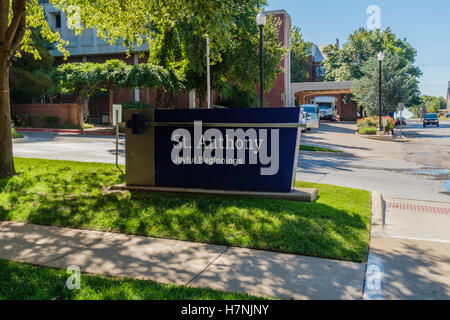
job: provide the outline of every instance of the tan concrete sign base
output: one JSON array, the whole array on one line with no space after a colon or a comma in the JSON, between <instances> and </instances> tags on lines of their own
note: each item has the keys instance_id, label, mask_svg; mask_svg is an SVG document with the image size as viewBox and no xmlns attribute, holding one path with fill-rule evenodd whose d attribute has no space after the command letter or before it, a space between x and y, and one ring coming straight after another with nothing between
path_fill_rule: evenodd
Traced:
<instances>
[{"instance_id":1,"label":"tan concrete sign base","mask_svg":"<svg viewBox=\"0 0 450 320\"><path fill-rule=\"evenodd\" d=\"M200 189L171 188L154 187L144 186L127 186L122 184L113 187L112 190L137 190L153 192L170 193L179 193L192 194L207 195L228 196L251 197L286 200L300 202L315 202L318 198L318 189L299 188L289 193L265 192L237 191L214 190Z\"/></svg>"}]
</instances>

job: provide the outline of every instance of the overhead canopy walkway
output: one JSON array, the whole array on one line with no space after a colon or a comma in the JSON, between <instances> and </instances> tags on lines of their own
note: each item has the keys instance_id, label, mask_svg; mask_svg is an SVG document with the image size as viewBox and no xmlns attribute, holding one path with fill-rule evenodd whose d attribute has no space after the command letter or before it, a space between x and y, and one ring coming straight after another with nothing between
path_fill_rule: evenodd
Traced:
<instances>
[{"instance_id":1,"label":"overhead canopy walkway","mask_svg":"<svg viewBox=\"0 0 450 320\"><path fill-rule=\"evenodd\" d=\"M314 82L292 83L291 86L291 105L294 106L296 97L300 105L301 104L306 104L308 96L315 96L320 95L324 96L328 95L347 94L353 92L353 87L354 83L351 81L342 81L340 82Z\"/></svg>"}]
</instances>

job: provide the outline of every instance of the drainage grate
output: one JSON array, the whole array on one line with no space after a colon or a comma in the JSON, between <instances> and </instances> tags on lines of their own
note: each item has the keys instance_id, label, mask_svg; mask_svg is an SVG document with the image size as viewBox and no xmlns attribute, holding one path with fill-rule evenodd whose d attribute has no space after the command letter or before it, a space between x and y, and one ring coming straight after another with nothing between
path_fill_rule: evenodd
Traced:
<instances>
[{"instance_id":1,"label":"drainage grate","mask_svg":"<svg viewBox=\"0 0 450 320\"><path fill-rule=\"evenodd\" d=\"M397 209L401 210L418 212L425 213L446 214L450 215L450 208L446 208L433 206L420 205L405 203L392 203L388 202L387 204L387 208L392 209Z\"/></svg>"}]
</instances>

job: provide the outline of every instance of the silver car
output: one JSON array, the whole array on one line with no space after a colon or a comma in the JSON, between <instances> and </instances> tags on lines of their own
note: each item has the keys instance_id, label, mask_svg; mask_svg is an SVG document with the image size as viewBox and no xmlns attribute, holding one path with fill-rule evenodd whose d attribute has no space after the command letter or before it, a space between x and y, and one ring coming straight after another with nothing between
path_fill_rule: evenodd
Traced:
<instances>
[{"instance_id":1,"label":"silver car","mask_svg":"<svg viewBox=\"0 0 450 320\"><path fill-rule=\"evenodd\" d=\"M319 128L319 120L317 116L318 115L310 115L310 114L306 112L302 112L302 118L301 123L305 124L306 126L306 130L310 131L311 129L315 129Z\"/></svg>"},{"instance_id":2,"label":"silver car","mask_svg":"<svg viewBox=\"0 0 450 320\"><path fill-rule=\"evenodd\" d=\"M320 125L320 123L317 105L302 105L301 108L302 113L307 115L301 119L306 119L305 124L307 125L307 129L309 130L314 129L318 129Z\"/></svg>"}]
</instances>

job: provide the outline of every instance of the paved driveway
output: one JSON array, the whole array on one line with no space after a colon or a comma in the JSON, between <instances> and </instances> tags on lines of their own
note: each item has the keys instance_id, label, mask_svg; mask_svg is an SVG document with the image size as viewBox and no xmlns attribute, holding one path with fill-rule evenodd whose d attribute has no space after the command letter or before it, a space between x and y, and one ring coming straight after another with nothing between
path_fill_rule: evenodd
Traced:
<instances>
[{"instance_id":1,"label":"paved driveway","mask_svg":"<svg viewBox=\"0 0 450 320\"><path fill-rule=\"evenodd\" d=\"M76 161L85 162L115 163L116 142L115 137L103 136L83 136L76 134L57 133L35 132L26 132L24 139L15 140L13 145L14 155L18 157ZM124 139L120 138L119 147L119 164L125 164L125 150L124 152L125 143Z\"/></svg>"},{"instance_id":2,"label":"paved driveway","mask_svg":"<svg viewBox=\"0 0 450 320\"><path fill-rule=\"evenodd\" d=\"M300 166L296 179L381 191L386 202L386 209L379 218L385 223L373 230L366 276L365 299L450 299L450 193L448 180L450 171L450 123L442 123L440 128L423 128L419 122L410 122L402 132L412 141L405 143L383 142L363 139L355 135L355 126L348 124L323 124L320 131L309 133L303 136L303 143L331 148L353 153L354 158L325 157L310 153L301 155L299 160Z\"/></svg>"}]
</instances>

